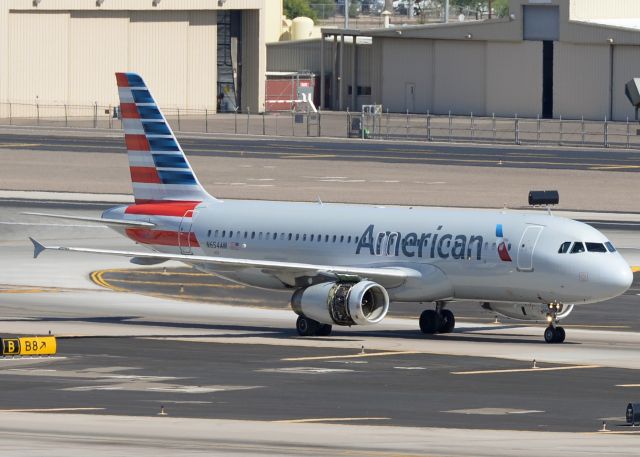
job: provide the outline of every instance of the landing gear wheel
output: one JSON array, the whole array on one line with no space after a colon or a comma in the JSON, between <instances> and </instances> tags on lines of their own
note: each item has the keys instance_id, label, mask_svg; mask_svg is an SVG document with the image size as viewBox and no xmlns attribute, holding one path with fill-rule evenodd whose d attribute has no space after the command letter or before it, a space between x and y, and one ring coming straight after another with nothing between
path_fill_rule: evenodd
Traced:
<instances>
[{"instance_id":1,"label":"landing gear wheel","mask_svg":"<svg viewBox=\"0 0 640 457\"><path fill-rule=\"evenodd\" d=\"M434 334L438 332L441 327L442 323L442 319L435 310L426 310L421 313L419 322L421 331L426 334Z\"/></svg>"},{"instance_id":2,"label":"landing gear wheel","mask_svg":"<svg viewBox=\"0 0 640 457\"><path fill-rule=\"evenodd\" d=\"M317 335L321 325L320 323L314 320L308 318L304 316L299 316L296 323L296 330L300 336L313 336Z\"/></svg>"},{"instance_id":3,"label":"landing gear wheel","mask_svg":"<svg viewBox=\"0 0 640 457\"><path fill-rule=\"evenodd\" d=\"M450 333L454 330L455 326L455 317L453 313L449 310L446 309L441 311L440 317L442 322L439 329L439 333Z\"/></svg>"},{"instance_id":4,"label":"landing gear wheel","mask_svg":"<svg viewBox=\"0 0 640 457\"><path fill-rule=\"evenodd\" d=\"M552 343L556 342L556 329L552 326L550 326L545 329L544 336L544 338L547 343Z\"/></svg>"},{"instance_id":5,"label":"landing gear wheel","mask_svg":"<svg viewBox=\"0 0 640 457\"><path fill-rule=\"evenodd\" d=\"M332 330L332 325L328 324L321 324L316 334L318 336L328 336L331 334Z\"/></svg>"},{"instance_id":6,"label":"landing gear wheel","mask_svg":"<svg viewBox=\"0 0 640 457\"><path fill-rule=\"evenodd\" d=\"M550 326L545 329L544 336L546 343L562 343L565 341L566 333L563 327L557 327Z\"/></svg>"}]
</instances>

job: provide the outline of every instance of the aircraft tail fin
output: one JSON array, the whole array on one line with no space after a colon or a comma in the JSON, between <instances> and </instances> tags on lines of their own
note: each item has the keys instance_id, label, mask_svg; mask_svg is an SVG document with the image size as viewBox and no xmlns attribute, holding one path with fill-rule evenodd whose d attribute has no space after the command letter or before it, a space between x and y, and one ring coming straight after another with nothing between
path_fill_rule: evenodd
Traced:
<instances>
[{"instance_id":1,"label":"aircraft tail fin","mask_svg":"<svg viewBox=\"0 0 640 457\"><path fill-rule=\"evenodd\" d=\"M128 154L134 195L136 204L177 201L200 202L212 198L200 184L171 128L141 76L135 73L116 73L116 77L120 101L120 111Z\"/></svg>"}]
</instances>

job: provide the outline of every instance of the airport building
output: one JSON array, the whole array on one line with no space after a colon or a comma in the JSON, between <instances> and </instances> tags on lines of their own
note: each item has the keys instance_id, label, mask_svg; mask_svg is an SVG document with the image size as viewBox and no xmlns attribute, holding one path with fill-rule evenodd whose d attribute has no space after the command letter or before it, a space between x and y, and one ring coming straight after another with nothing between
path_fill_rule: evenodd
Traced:
<instances>
[{"instance_id":1,"label":"airport building","mask_svg":"<svg viewBox=\"0 0 640 457\"><path fill-rule=\"evenodd\" d=\"M218 108L233 109L236 105L244 111L249 107L255 112L265 105L266 41L279 39L283 2L274 0L1 0L0 6L0 55L0 101L5 112L10 101L17 110L20 104L116 105L118 101L114 72L119 71L134 71L143 75L161 106L213 110Z\"/></svg>"},{"instance_id":2,"label":"airport building","mask_svg":"<svg viewBox=\"0 0 640 457\"><path fill-rule=\"evenodd\" d=\"M622 121L634 118L634 110L625 96L624 84L633 77L640 77L640 0L510 0L510 15L499 19L364 30L323 29L324 40L268 44L268 71L311 70L325 80L322 108L359 110L363 104L379 104L393 112L431 113L488 116L492 115L555 118L613 119Z\"/></svg>"}]
</instances>

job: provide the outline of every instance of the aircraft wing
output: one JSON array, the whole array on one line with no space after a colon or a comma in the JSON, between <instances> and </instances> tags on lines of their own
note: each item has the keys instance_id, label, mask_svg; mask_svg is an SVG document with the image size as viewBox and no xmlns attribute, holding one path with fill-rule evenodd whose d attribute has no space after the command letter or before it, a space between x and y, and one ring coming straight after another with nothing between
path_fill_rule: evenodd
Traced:
<instances>
[{"instance_id":1,"label":"aircraft wing","mask_svg":"<svg viewBox=\"0 0 640 457\"><path fill-rule=\"evenodd\" d=\"M46 250L52 250L117 256L135 258L139 264L144 259L150 264L164 261L173 260L191 264L209 264L226 270L251 269L259 269L264 273L272 275L291 287L304 287L316 282L323 282L340 279L367 279L377 282L384 287L389 288L399 287L410 278L418 278L422 276L420 272L414 269L399 267L359 267L311 264L291 262L229 258L223 257L141 252L55 246L46 246L31 238L30 239L34 246L34 259Z\"/></svg>"}]
</instances>

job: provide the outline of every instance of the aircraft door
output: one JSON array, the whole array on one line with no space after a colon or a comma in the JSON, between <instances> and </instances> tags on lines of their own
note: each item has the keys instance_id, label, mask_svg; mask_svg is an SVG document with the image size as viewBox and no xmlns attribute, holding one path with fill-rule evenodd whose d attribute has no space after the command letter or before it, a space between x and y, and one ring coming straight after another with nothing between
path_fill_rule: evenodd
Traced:
<instances>
[{"instance_id":1,"label":"aircraft door","mask_svg":"<svg viewBox=\"0 0 640 457\"><path fill-rule=\"evenodd\" d=\"M517 267L518 271L527 272L531 272L534 270L533 265L533 253L538 240L543 229L543 226L527 226L518 245L517 258Z\"/></svg>"},{"instance_id":2,"label":"aircraft door","mask_svg":"<svg viewBox=\"0 0 640 457\"><path fill-rule=\"evenodd\" d=\"M181 220L179 227L178 238L178 242L181 254L186 255L192 255L193 253L191 246L191 230L193 222L194 212L193 210L186 211Z\"/></svg>"}]
</instances>

